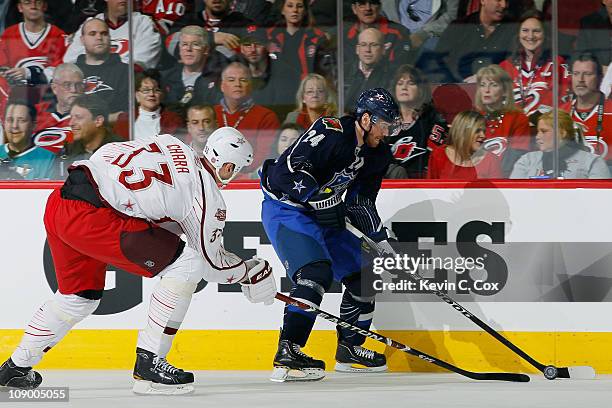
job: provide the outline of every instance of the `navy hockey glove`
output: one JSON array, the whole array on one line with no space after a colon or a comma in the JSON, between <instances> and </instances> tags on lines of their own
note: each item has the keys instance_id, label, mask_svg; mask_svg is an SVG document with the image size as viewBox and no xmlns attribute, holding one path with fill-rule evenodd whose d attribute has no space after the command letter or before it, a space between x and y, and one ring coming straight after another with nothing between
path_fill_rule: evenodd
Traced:
<instances>
[{"instance_id":1,"label":"navy hockey glove","mask_svg":"<svg viewBox=\"0 0 612 408\"><path fill-rule=\"evenodd\" d=\"M386 253L390 254L394 254L395 252L390 243L393 242L398 242L397 238L393 231L385 227L384 226L381 230L374 233L370 236L371 239L378 243L380 248Z\"/></svg>"},{"instance_id":2,"label":"navy hockey glove","mask_svg":"<svg viewBox=\"0 0 612 408\"><path fill-rule=\"evenodd\" d=\"M308 202L314 210L316 219L319 225L330 228L343 229L345 228L345 216L346 212L344 203L341 196L333 193L334 192L330 190L313 196Z\"/></svg>"}]
</instances>

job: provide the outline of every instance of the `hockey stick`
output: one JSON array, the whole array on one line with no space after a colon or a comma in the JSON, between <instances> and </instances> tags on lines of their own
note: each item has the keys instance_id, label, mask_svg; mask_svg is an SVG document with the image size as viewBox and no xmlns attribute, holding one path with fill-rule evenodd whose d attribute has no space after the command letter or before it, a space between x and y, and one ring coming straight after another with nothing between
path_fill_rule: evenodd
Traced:
<instances>
[{"instance_id":1,"label":"hockey stick","mask_svg":"<svg viewBox=\"0 0 612 408\"><path fill-rule=\"evenodd\" d=\"M595 370L590 366L556 367L552 365L547 366L537 361L521 349L469 311L451 298L446 294L438 290L428 290L427 291L439 297L453 308L466 317L500 342L524 359L533 366L543 373L546 378L550 380L557 378L590 379L595 378ZM385 251L374 241L351 224L347 222L346 227L351 233L362 240L375 251L380 255L396 255L396 253L390 254ZM425 279L415 271L412 273L407 273L408 277L417 282Z\"/></svg>"},{"instance_id":2,"label":"hockey stick","mask_svg":"<svg viewBox=\"0 0 612 408\"><path fill-rule=\"evenodd\" d=\"M520 382L530 382L530 377L524 374L510 373L478 373L465 370L420 351L395 341L391 339L366 329L360 328L340 318L326 312L316 307L308 305L293 298L277 292L275 298L287 304L295 306L305 311L312 312L328 321L338 325L344 328L349 329L372 339L417 357L425 361L475 380L490 380Z\"/></svg>"}]
</instances>

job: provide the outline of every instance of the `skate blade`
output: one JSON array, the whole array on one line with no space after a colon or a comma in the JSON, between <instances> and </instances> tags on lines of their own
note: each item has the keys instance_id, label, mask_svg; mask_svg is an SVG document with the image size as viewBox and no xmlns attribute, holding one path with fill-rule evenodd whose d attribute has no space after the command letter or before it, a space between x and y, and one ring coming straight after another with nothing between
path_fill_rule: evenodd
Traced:
<instances>
[{"instance_id":1,"label":"skate blade","mask_svg":"<svg viewBox=\"0 0 612 408\"><path fill-rule=\"evenodd\" d=\"M380 366L374 367L369 367L358 364L344 363L336 362L335 371L340 372L358 372L362 373L373 372L383 372L387 371L387 365Z\"/></svg>"},{"instance_id":2,"label":"skate blade","mask_svg":"<svg viewBox=\"0 0 612 408\"><path fill-rule=\"evenodd\" d=\"M184 384L168 385L150 382L151 381L146 381L136 380L132 390L134 394L141 395L184 395L193 393L195 390L194 386L189 384Z\"/></svg>"},{"instance_id":3,"label":"skate blade","mask_svg":"<svg viewBox=\"0 0 612 408\"><path fill-rule=\"evenodd\" d=\"M274 367L273 371L269 379L274 382L318 381L324 378L325 374L324 370L320 369L304 369L300 370L296 369L291 369L287 367Z\"/></svg>"}]
</instances>

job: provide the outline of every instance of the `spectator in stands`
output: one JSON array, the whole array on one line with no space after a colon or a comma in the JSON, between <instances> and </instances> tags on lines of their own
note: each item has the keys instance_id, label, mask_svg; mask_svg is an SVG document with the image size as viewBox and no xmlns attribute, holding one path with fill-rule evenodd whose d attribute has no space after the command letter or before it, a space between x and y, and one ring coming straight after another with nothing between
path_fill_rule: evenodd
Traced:
<instances>
[{"instance_id":1,"label":"spectator in stands","mask_svg":"<svg viewBox=\"0 0 612 408\"><path fill-rule=\"evenodd\" d=\"M450 23L457 18L457 13L459 5L459 0L442 0L438 1L424 0L382 0L382 10L390 20L399 22L410 31L410 42L413 49L418 49L422 47L429 50L434 50L438 40L442 33Z\"/></svg>"},{"instance_id":2,"label":"spectator in stands","mask_svg":"<svg viewBox=\"0 0 612 408\"><path fill-rule=\"evenodd\" d=\"M377 28L367 28L360 32L358 36L358 40L354 51L359 58L346 66L344 81L345 106L350 107L354 106L362 92L368 89L379 87L386 87L393 72L393 67L385 57L385 51L384 36Z\"/></svg>"},{"instance_id":3,"label":"spectator in stands","mask_svg":"<svg viewBox=\"0 0 612 408\"><path fill-rule=\"evenodd\" d=\"M411 53L410 32L402 25L389 20L381 14L381 4L380 0L360 0L356 1L352 1L352 11L357 20L353 23L345 22L344 35L344 52L346 63L352 63L356 60L354 52L357 43L359 42L358 37L359 33L368 28L374 28L379 30L383 34L384 38L383 42L386 59L388 62L397 65L409 63L413 62L414 57Z\"/></svg>"},{"instance_id":4,"label":"spectator in stands","mask_svg":"<svg viewBox=\"0 0 612 408\"><path fill-rule=\"evenodd\" d=\"M68 176L67 169L74 161L88 159L104 144L115 142L124 141L124 139L112 133L109 129L109 110L108 105L103 97L97 94L90 94L77 97L71 109L70 115L71 115L70 125L74 138L73 142L66 144L57 156L53 165L53 179L64 179Z\"/></svg>"},{"instance_id":5,"label":"spectator in stands","mask_svg":"<svg viewBox=\"0 0 612 408\"><path fill-rule=\"evenodd\" d=\"M386 173L385 178L425 178L427 173L427 167L431 150L445 142L448 130L448 126L445 120L433 107L432 100L431 87L425 76L417 69L410 65L401 65L396 72L389 88L399 105L401 116L401 128L387 137L386 141L391 147L394 159Z\"/></svg>"},{"instance_id":6,"label":"spectator in stands","mask_svg":"<svg viewBox=\"0 0 612 408\"><path fill-rule=\"evenodd\" d=\"M337 116L337 102L335 92L329 85L326 79L320 75L316 74L310 74L302 80L298 89L295 100L296 106L296 110L288 114L284 122L285 124L289 123L293 123L298 125L304 129L308 129L319 117L326 116Z\"/></svg>"},{"instance_id":7,"label":"spectator in stands","mask_svg":"<svg viewBox=\"0 0 612 408\"><path fill-rule=\"evenodd\" d=\"M573 121L583 127L585 139L594 153L600 156L610 164L612 163L612 154L610 147L612 143L612 100L606 98L600 90L600 85L603 73L601 65L595 54L588 53L577 53L572 59L571 71L572 75L572 88L573 98L560 106L560 108L570 113Z\"/></svg>"},{"instance_id":8,"label":"spectator in stands","mask_svg":"<svg viewBox=\"0 0 612 408\"><path fill-rule=\"evenodd\" d=\"M229 126L237 129L242 132L252 145L254 150L254 157L253 164L245 169L242 174L252 172L248 177L257 178L255 170L259 168L270 152L276 131L281 127L274 112L260 105L255 104L252 98L251 80L250 71L247 66L239 62L231 62L224 70L222 74L221 89L223 96L219 105L215 105L215 111L219 127Z\"/></svg>"},{"instance_id":9,"label":"spectator in stands","mask_svg":"<svg viewBox=\"0 0 612 408\"><path fill-rule=\"evenodd\" d=\"M53 78L51 84L51 89L55 99L51 102L43 102L37 105L37 116L36 131L52 127L67 127L70 119L70 110L73 102L79 95L83 94L85 89L84 76L80 68L74 64L70 63L64 63L57 66L53 74Z\"/></svg>"},{"instance_id":10,"label":"spectator in stands","mask_svg":"<svg viewBox=\"0 0 612 408\"><path fill-rule=\"evenodd\" d=\"M419 61L419 65L428 75L433 82L475 82L475 75L478 70L491 64L498 64L508 57L516 30L514 25L504 18L508 0L481 0L481 10L471 14L464 18L453 21L443 33L433 54L423 53Z\"/></svg>"},{"instance_id":11,"label":"spectator in stands","mask_svg":"<svg viewBox=\"0 0 612 408\"><path fill-rule=\"evenodd\" d=\"M543 14L537 10L533 9L524 13L519 20L519 29L514 50L511 56L499 65L512 77L514 88L514 101L518 107L522 109L526 115L530 115L537 111L540 106L550 110L552 106L553 80L553 70L555 66L552 60L551 43L550 38ZM559 79L558 93L560 102L570 91L571 79L564 58L559 56L556 63Z\"/></svg>"},{"instance_id":12,"label":"spectator in stands","mask_svg":"<svg viewBox=\"0 0 612 408\"><path fill-rule=\"evenodd\" d=\"M107 0L107 12L98 14L96 18L106 22L112 44L112 52L118 54L123 62L128 64L130 56L136 64L143 68L155 68L160 60L161 50L161 39L150 17L137 12L132 13L130 20L132 26L133 46L133 54L129 53L129 34L127 0ZM82 37L85 33L86 22L75 32L71 43L64 57L64 62L75 62L79 56L85 52Z\"/></svg>"},{"instance_id":13,"label":"spectator in stands","mask_svg":"<svg viewBox=\"0 0 612 408\"><path fill-rule=\"evenodd\" d=\"M284 123L281 127L278 132L272 148L271 154L273 158L277 158L300 137L304 132L304 128L295 123Z\"/></svg>"},{"instance_id":14,"label":"spectator in stands","mask_svg":"<svg viewBox=\"0 0 612 408\"><path fill-rule=\"evenodd\" d=\"M90 94L95 93L105 97L112 112L109 121L115 122L119 114L127 111L129 94L128 89L128 65L122 62L118 54L111 52L111 44L108 26L104 21L97 18L93 18L85 22L82 27L83 33L81 40L83 44L85 53L78 56L76 64L84 74L86 86L86 93Z\"/></svg>"},{"instance_id":15,"label":"spectator in stands","mask_svg":"<svg viewBox=\"0 0 612 408\"><path fill-rule=\"evenodd\" d=\"M231 2L231 11L240 13L260 26L264 26L269 23L274 1L262 0L235 0ZM204 7L203 3L198 4L198 11L202 11Z\"/></svg>"},{"instance_id":16,"label":"spectator in stands","mask_svg":"<svg viewBox=\"0 0 612 408\"><path fill-rule=\"evenodd\" d=\"M293 84L292 88L286 90L289 94L294 95L298 85L303 78L310 73L326 74L322 68L326 64L324 60L331 57L327 55L327 38L324 32L317 28L312 26L312 19L309 9L309 2L305 0L280 0L274 3L280 15L274 26L268 30L269 52L288 66L290 70L284 74L288 84Z\"/></svg>"},{"instance_id":17,"label":"spectator in stands","mask_svg":"<svg viewBox=\"0 0 612 408\"><path fill-rule=\"evenodd\" d=\"M203 151L209 136L218 128L216 115L213 107L206 105L192 105L187 111L187 141L190 145L199 156L203 158Z\"/></svg>"},{"instance_id":18,"label":"spectator in stands","mask_svg":"<svg viewBox=\"0 0 612 408\"><path fill-rule=\"evenodd\" d=\"M187 0L139 0L139 11L145 15L150 16L158 32L164 37L168 35L174 23L183 17L188 12L192 5L193 1Z\"/></svg>"},{"instance_id":19,"label":"spectator in stands","mask_svg":"<svg viewBox=\"0 0 612 408\"><path fill-rule=\"evenodd\" d=\"M45 84L52 76L53 68L61 63L66 49L65 33L57 27L46 22L45 15L47 0L19 0L16 7L23 16L23 22L11 26L6 29L0 38L0 66L5 70L1 73L8 81L14 83Z\"/></svg>"},{"instance_id":20,"label":"spectator in stands","mask_svg":"<svg viewBox=\"0 0 612 408\"><path fill-rule=\"evenodd\" d=\"M240 34L245 27L254 23L254 21L237 11L232 10L232 5L230 0L202 0L204 7L203 11L197 4L193 13L186 14L173 25L171 31L176 32L188 25L194 25L204 27L209 32L208 41L208 45L210 49L216 49L228 58L234 56L239 47L239 42ZM175 35L170 37L169 46L169 52L174 55L174 45L177 40Z\"/></svg>"},{"instance_id":21,"label":"spectator in stands","mask_svg":"<svg viewBox=\"0 0 612 408\"><path fill-rule=\"evenodd\" d=\"M274 111L278 117L285 117L293 108L295 94L291 94L291 89L295 88L295 84L291 82L291 78L285 74L292 69L279 59L270 58L267 35L265 30L254 25L249 25L241 36L240 54L241 60L250 68L252 79L253 99L258 104L263 105Z\"/></svg>"},{"instance_id":22,"label":"spectator in stands","mask_svg":"<svg viewBox=\"0 0 612 408\"><path fill-rule=\"evenodd\" d=\"M447 144L434 148L430 156L428 168L428 179L456 179L469 180L491 178L502 178L500 159L482 147L486 139L485 132L485 123L484 118L480 113L472 111L460 112L454 119L449 132Z\"/></svg>"},{"instance_id":23,"label":"spectator in stands","mask_svg":"<svg viewBox=\"0 0 612 408\"><path fill-rule=\"evenodd\" d=\"M177 131L185 126L180 115L163 107L161 103L163 96L163 92L160 86L161 78L158 70L146 70L135 75L135 95L137 103L137 109L135 113L135 119L132 136L133 140L140 140L150 138L162 134L167 134L176 135ZM114 133L126 139L130 139L129 128L129 116L126 112L120 115L114 127Z\"/></svg>"},{"instance_id":24,"label":"spectator in stands","mask_svg":"<svg viewBox=\"0 0 612 408\"><path fill-rule=\"evenodd\" d=\"M558 117L559 132L557 136L558 144L558 157L559 177L566 179L606 179L611 177L608 168L602 158L592 153L584 143L581 127L574 124L571 117L566 111L558 110ZM536 141L539 151L529 152L522 156L515 164L510 177L517 179L555 177L554 170L554 152L555 146L554 141L555 135L553 127L554 112L550 111L539 116L537 123L537 130Z\"/></svg>"},{"instance_id":25,"label":"spectator in stands","mask_svg":"<svg viewBox=\"0 0 612 408\"><path fill-rule=\"evenodd\" d=\"M180 62L171 68L162 72L162 78L163 88L166 94L164 102L168 107L173 106L180 110L192 104L215 104L219 99L218 83L221 71L227 62L224 56L210 48L208 39L209 33L201 27L192 25L182 28L180 32L179 50Z\"/></svg>"},{"instance_id":26,"label":"spectator in stands","mask_svg":"<svg viewBox=\"0 0 612 408\"><path fill-rule=\"evenodd\" d=\"M2 175L6 177L9 168L8 174L13 174L12 178L37 179L43 179L48 178L55 155L51 152L34 145L32 139L32 132L35 126L36 118L36 110L24 100L13 100L8 102L4 123L5 133L4 144L0 146L0 166Z\"/></svg>"},{"instance_id":27,"label":"spectator in stands","mask_svg":"<svg viewBox=\"0 0 612 408\"><path fill-rule=\"evenodd\" d=\"M227 60L224 56L210 48L208 41L209 33L201 27L195 26L186 26L181 29L179 47L180 63L176 64L171 68L162 72L162 78L163 88L166 93L164 103L168 106L173 106L181 110L192 104L202 104L213 105L219 101L220 95L218 87L222 69L227 65Z\"/></svg>"},{"instance_id":28,"label":"spectator in stands","mask_svg":"<svg viewBox=\"0 0 612 408\"><path fill-rule=\"evenodd\" d=\"M612 36L612 0L601 0L602 7L597 11L584 17L580 21L580 27L576 43L576 51L583 53L588 52L593 54L603 66L604 73L612 60L612 43L610 39Z\"/></svg>"},{"instance_id":29,"label":"spectator in stands","mask_svg":"<svg viewBox=\"0 0 612 408\"><path fill-rule=\"evenodd\" d=\"M485 149L502 158L504 174L509 175L515 162L521 155L530 150L531 142L528 117L514 104L513 93L513 85L510 77L499 65L493 65L479 69L477 75L477 89L475 97L475 107L485 118Z\"/></svg>"}]
</instances>

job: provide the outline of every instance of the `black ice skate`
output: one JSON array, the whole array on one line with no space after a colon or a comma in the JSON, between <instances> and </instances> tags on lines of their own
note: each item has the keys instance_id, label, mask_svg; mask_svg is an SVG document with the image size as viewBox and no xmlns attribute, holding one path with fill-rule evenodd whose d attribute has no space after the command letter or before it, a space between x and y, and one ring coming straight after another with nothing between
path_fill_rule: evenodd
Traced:
<instances>
[{"instance_id":1,"label":"black ice skate","mask_svg":"<svg viewBox=\"0 0 612 408\"><path fill-rule=\"evenodd\" d=\"M386 359L384 355L368 349L341 341L339 341L335 357L336 361L335 370L341 372L381 372L387 370Z\"/></svg>"},{"instance_id":2,"label":"black ice skate","mask_svg":"<svg viewBox=\"0 0 612 408\"><path fill-rule=\"evenodd\" d=\"M324 378L325 361L315 359L302 352L299 345L288 340L280 340L277 352L274 359L274 368L270 379L275 382L298 381L315 381Z\"/></svg>"},{"instance_id":3,"label":"black ice skate","mask_svg":"<svg viewBox=\"0 0 612 408\"><path fill-rule=\"evenodd\" d=\"M31 369L31 367L17 367L10 357L0 367L0 390L6 390L10 388L23 389L33 389L38 387L42 381L42 376L37 372Z\"/></svg>"},{"instance_id":4,"label":"black ice skate","mask_svg":"<svg viewBox=\"0 0 612 408\"><path fill-rule=\"evenodd\" d=\"M136 352L136 361L132 377L136 380L133 387L133 392L137 394L146 395L153 395L157 394L166 395L172 395L187 394L194 391L194 387L191 385L194 381L193 373L184 371L171 365L166 360L149 351L137 347Z\"/></svg>"}]
</instances>

